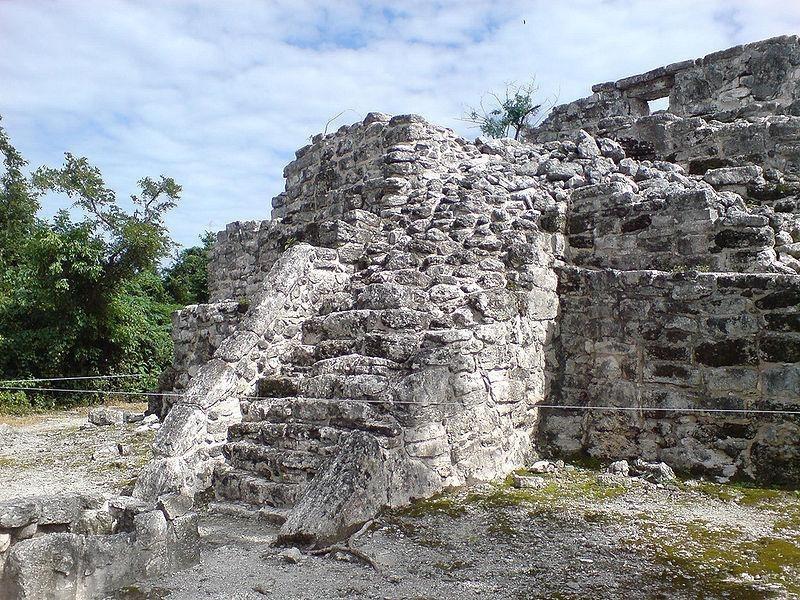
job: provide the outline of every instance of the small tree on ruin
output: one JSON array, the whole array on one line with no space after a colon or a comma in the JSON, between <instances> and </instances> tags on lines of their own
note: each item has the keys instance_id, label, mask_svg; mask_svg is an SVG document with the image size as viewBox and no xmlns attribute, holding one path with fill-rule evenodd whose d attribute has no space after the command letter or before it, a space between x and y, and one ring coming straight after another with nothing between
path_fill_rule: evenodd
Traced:
<instances>
[{"instance_id":1,"label":"small tree on ruin","mask_svg":"<svg viewBox=\"0 0 800 600\"><path fill-rule=\"evenodd\" d=\"M535 126L541 119L554 102L537 103L535 97L539 90L533 78L529 83L520 84L513 82L507 84L504 92L500 93L491 92L484 95L481 99L478 107L467 107L462 120L480 129L482 133L494 138L511 137L517 141L525 129Z\"/></svg>"}]
</instances>

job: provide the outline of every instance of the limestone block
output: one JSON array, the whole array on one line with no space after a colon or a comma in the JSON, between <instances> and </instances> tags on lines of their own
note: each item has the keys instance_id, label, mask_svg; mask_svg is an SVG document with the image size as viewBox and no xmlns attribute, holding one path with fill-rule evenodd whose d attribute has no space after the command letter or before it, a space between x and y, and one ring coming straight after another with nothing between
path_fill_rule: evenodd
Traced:
<instances>
[{"instance_id":1,"label":"limestone block","mask_svg":"<svg viewBox=\"0 0 800 600\"><path fill-rule=\"evenodd\" d=\"M8 501L0 503L0 528L12 528L23 527L38 520L40 512L40 507L31 499L23 499Z\"/></svg>"},{"instance_id":2,"label":"limestone block","mask_svg":"<svg viewBox=\"0 0 800 600\"><path fill-rule=\"evenodd\" d=\"M124 422L124 410L105 407L97 407L91 409L88 416L89 422L99 426L114 425L118 425Z\"/></svg>"},{"instance_id":3,"label":"limestone block","mask_svg":"<svg viewBox=\"0 0 800 600\"><path fill-rule=\"evenodd\" d=\"M331 462L313 480L290 514L280 531L279 541L286 544L298 544L306 546L322 546L346 537L377 512L380 507L386 505L388 501L383 452L374 436L355 430L347 439Z\"/></svg>"},{"instance_id":4,"label":"limestone block","mask_svg":"<svg viewBox=\"0 0 800 600\"><path fill-rule=\"evenodd\" d=\"M173 493L160 496L158 500L157 506L164 514L169 521L173 521L191 511L194 505L194 499L190 496Z\"/></svg>"}]
</instances>

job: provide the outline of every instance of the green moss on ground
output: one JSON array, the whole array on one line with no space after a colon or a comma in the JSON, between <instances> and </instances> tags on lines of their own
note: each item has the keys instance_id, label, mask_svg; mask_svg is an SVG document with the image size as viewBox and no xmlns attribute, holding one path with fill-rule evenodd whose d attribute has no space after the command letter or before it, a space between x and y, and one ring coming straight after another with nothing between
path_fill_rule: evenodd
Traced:
<instances>
[{"instance_id":1,"label":"green moss on ground","mask_svg":"<svg viewBox=\"0 0 800 600\"><path fill-rule=\"evenodd\" d=\"M700 589L712 597L740 598L769 597L772 589L779 593L800 594L800 491L758 487L751 484L716 484L707 482L679 483L671 486L677 495L673 501L693 503L703 496L743 507L772 524L772 534L748 537L747 528L723 529L699 519L689 522L673 521L661 514L642 513L636 520L637 532L628 543L664 565L674 587L691 593ZM629 492L636 493L637 483L631 488L601 482L596 471L579 468L569 468L554 474L535 475L522 470L508 476L503 481L466 491L443 493L393 513L400 528L431 547L441 545L426 529L420 518L435 515L456 519L468 512L481 511L487 516L489 533L505 538L516 537L525 518L557 518L565 512L583 517L586 522L602 526L622 525L620 514L606 505ZM517 488L513 486L515 475L541 477L546 482L541 488ZM443 563L436 567L447 571L468 567Z\"/></svg>"},{"instance_id":2,"label":"green moss on ground","mask_svg":"<svg viewBox=\"0 0 800 600\"><path fill-rule=\"evenodd\" d=\"M717 529L700 519L687 524L651 523L644 527L645 539L643 546L652 552L655 558L668 564L676 583L691 588L702 582L704 592L724 594L736 598L754 597L755 590L770 584L778 584L788 593L800 594L800 536L790 538L778 537L761 537L757 539L747 539L739 529Z\"/></svg>"},{"instance_id":3,"label":"green moss on ground","mask_svg":"<svg viewBox=\"0 0 800 600\"><path fill-rule=\"evenodd\" d=\"M487 485L465 492L445 492L430 498L416 501L406 508L395 511L394 515L409 517L422 517L434 514L441 514L456 518L473 508L488 509L488 510L514 507L543 508L551 508L569 503L579 502L588 503L601 503L624 495L628 489L623 486L611 486L598 481L597 472L576 468L556 474L531 474L524 470L520 470L506 477L503 481ZM541 477L548 482L541 488L518 488L514 486L514 475Z\"/></svg>"},{"instance_id":4,"label":"green moss on ground","mask_svg":"<svg viewBox=\"0 0 800 600\"><path fill-rule=\"evenodd\" d=\"M460 499L457 493L445 492L426 499L418 500L407 507L394 512L396 516L417 518L437 514L445 515L454 518L461 516L465 512L467 508Z\"/></svg>"},{"instance_id":5,"label":"green moss on ground","mask_svg":"<svg viewBox=\"0 0 800 600\"><path fill-rule=\"evenodd\" d=\"M23 468L29 465L27 462L11 457L4 456L0 456L0 468Z\"/></svg>"},{"instance_id":6,"label":"green moss on ground","mask_svg":"<svg viewBox=\"0 0 800 600\"><path fill-rule=\"evenodd\" d=\"M513 486L513 475L506 478L503 482L469 492L466 496L466 503L486 509L507 508L517 506L547 508L551 509L568 504L572 505L576 503L591 504L612 500L625 494L627 490L624 486L610 486L599 482L595 472L581 469L576 469L559 473L557 477L552 475L541 475L548 483L542 488L517 488ZM518 475L529 475L524 471L519 471Z\"/></svg>"}]
</instances>

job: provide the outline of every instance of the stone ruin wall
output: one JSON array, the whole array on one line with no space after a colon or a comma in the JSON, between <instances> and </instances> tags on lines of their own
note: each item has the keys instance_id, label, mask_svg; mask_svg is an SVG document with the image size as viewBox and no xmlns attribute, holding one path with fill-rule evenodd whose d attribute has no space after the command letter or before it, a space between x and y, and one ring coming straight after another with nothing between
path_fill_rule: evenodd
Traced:
<instances>
[{"instance_id":1,"label":"stone ruin wall","mask_svg":"<svg viewBox=\"0 0 800 600\"><path fill-rule=\"evenodd\" d=\"M584 453L607 460L640 458L665 462L677 470L697 475L752 479L796 486L800 472L800 430L797 419L774 415L711 412L715 410L800 410L800 277L769 274L594 270L566 267L559 271L560 322L559 351L562 358L552 391L554 404L585 406L596 404L643 409L620 412L551 411L542 417L541 444L560 456ZM682 413L680 408L703 408L710 412Z\"/></svg>"},{"instance_id":2,"label":"stone ruin wall","mask_svg":"<svg viewBox=\"0 0 800 600\"><path fill-rule=\"evenodd\" d=\"M142 473L135 494L147 498L175 488L189 493L213 485L219 497L259 505L284 524L285 540L333 540L383 505L398 505L448 487L495 478L521 465L536 452L565 456L578 452L604 458L638 455L663 460L685 471L797 483L799 427L793 416L763 418L752 414L655 412L639 408L797 407L798 280L800 229L790 174L778 173L768 160L739 164L739 149L697 175L692 160L630 158L642 149L597 120L582 113L586 100L561 108L531 136L538 144L506 140L469 142L416 116L369 115L365 121L316 138L286 169L286 191L273 200L273 220L231 224L217 238L210 271L212 307L189 307L184 314L212 314L233 303L250 306L232 335L216 345L212 358L184 358L183 393L156 439L157 460ZM777 43L793 62L797 39L792 37L751 45L643 76L623 89L604 87L591 100L650 86L685 99L690 75L724 73L773 55ZM750 123L787 130L795 117L769 113L794 111L792 101L760 100L765 84L738 78L751 94L707 92L733 121L702 119L715 141ZM632 410L619 413L546 408L537 405L603 405L609 402ZM609 113L632 128L645 119L617 107ZM749 113L729 105L733 96L755 116L744 122L729 116ZM773 87L782 99L792 99L795 88L785 82ZM790 157L790 147L777 144L771 156ZM186 350L199 342L184 332ZM697 155L690 145L681 147L686 157Z\"/></svg>"},{"instance_id":3,"label":"stone ruin wall","mask_svg":"<svg viewBox=\"0 0 800 600\"><path fill-rule=\"evenodd\" d=\"M560 366L564 381L553 388L563 404L585 404L612 397L623 406L695 406L796 410L800 400L797 274L800 270L800 212L798 178L800 137L800 45L797 36L784 36L719 52L592 88L594 95L556 108L542 125L528 133L530 142L573 138L583 130L619 141L630 158L619 161L623 171L638 183L639 190L582 188L573 192L567 231L573 265L621 271L560 271L561 342L569 347ZM725 414L673 416L663 412L638 415L630 413L545 416L542 445L555 445L558 452L586 451L602 457L645 455L689 472L748 477L786 483L796 482L800 463L796 449L800 441L796 419ZM668 184L640 173L653 168L671 171L666 180L695 176L715 189L663 194L658 188ZM648 101L669 95L669 109L650 115ZM718 276L717 271L760 273L756 276ZM683 281L689 269L701 271L700 279ZM660 291L653 294L631 284L644 282ZM587 327L583 314L595 314L598 321ZM641 268L666 270L655 279ZM760 275L764 273L785 273L789 277Z\"/></svg>"},{"instance_id":4,"label":"stone ruin wall","mask_svg":"<svg viewBox=\"0 0 800 600\"><path fill-rule=\"evenodd\" d=\"M582 129L592 134L610 137L620 141L632 158L668 160L683 165L691 174L701 174L710 168L754 163L763 167L767 175L797 181L800 174L800 42L798 36L783 36L717 52L696 60L689 60L658 68L643 74L593 86L593 95L555 108L541 125L529 132L527 139L533 142L544 142L568 136ZM669 109L650 114L649 101L669 97Z\"/></svg>"},{"instance_id":5,"label":"stone ruin wall","mask_svg":"<svg viewBox=\"0 0 800 600\"><path fill-rule=\"evenodd\" d=\"M529 166L528 149L497 147L486 152L416 117L389 118L373 114L373 121L347 128L298 153L298 160L287 168L287 192L275 201L282 225L232 226L220 238L211 272L230 279L232 270L215 261L230 254L225 241L242 248L240 230L254 231L250 257L239 258L238 280L256 281L260 272L268 288L278 265L269 270L276 242L287 248L283 256L315 251L304 242L328 246L346 283L320 298L302 323L295 346L281 353L276 365L256 364L258 385L242 385L243 423L232 425L222 450L227 464L218 464L213 478L219 495L285 509L303 500L306 487L313 486L324 462L344 452L349 437L364 442L355 450L378 453L372 458L386 483L373 504L402 504L451 486L487 480L522 465L531 455L535 415L532 406L546 395L545 348L557 310L552 254L563 247L563 235L537 230L542 210L558 211L559 202L524 173ZM201 464L217 462L215 442L167 448L168 432L194 427L193 440L207 440L195 399L191 406L183 399L168 413L160 463L141 477L136 490L147 495L148 485L196 488L204 486L206 474ZM208 389L204 367L187 388ZM274 330L262 327L261 348L270 348ZM506 152L516 166L494 152ZM271 228L272 237L258 233Z\"/></svg>"},{"instance_id":6,"label":"stone ruin wall","mask_svg":"<svg viewBox=\"0 0 800 600\"><path fill-rule=\"evenodd\" d=\"M173 363L159 378L159 388L172 394L181 394L188 386L190 381L204 364L208 362L226 338L232 335L249 307L243 296L238 296L239 300L230 300L197 305L190 305L173 313L171 334L174 348ZM176 396L166 395L159 397L151 397L149 410L163 419L173 404Z\"/></svg>"},{"instance_id":7,"label":"stone ruin wall","mask_svg":"<svg viewBox=\"0 0 800 600\"><path fill-rule=\"evenodd\" d=\"M0 600L34 600L56 598L95 598L120 587L133 584L141 577L151 577L190 567L199 561L198 514L192 511L192 499L173 494L165 495L154 505L125 496L106 498L85 494L60 494L51 496L28 497L0 503Z\"/></svg>"},{"instance_id":8,"label":"stone ruin wall","mask_svg":"<svg viewBox=\"0 0 800 600\"><path fill-rule=\"evenodd\" d=\"M345 537L385 506L398 506L452 487L495 479L539 456L658 459L691 474L794 485L800 484L800 418L756 411L800 411L800 267L798 38L791 36L743 46L594 88L594 96L558 108L524 143L507 140L466 140L413 114L391 118L377 113L327 136L318 136L285 168L286 190L272 201L272 220L231 224L216 238L210 268L211 303L187 307L174 315L175 362L160 382L166 395L150 409L166 417L153 445L155 456L137 480L133 499L30 498L0 505L0 589L45 598L53 589L78 598L197 562L197 522L190 496L212 487L218 499L248 514L282 523L282 542L322 546ZM670 111L649 115L648 101L669 94Z\"/></svg>"}]
</instances>

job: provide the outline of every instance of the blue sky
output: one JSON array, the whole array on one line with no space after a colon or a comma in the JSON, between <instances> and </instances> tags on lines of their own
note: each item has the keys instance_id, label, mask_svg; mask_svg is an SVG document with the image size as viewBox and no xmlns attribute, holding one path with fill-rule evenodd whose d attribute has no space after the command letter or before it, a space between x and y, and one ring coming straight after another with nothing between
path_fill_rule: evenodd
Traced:
<instances>
[{"instance_id":1,"label":"blue sky","mask_svg":"<svg viewBox=\"0 0 800 600\"><path fill-rule=\"evenodd\" d=\"M372 109L395 114L415 112L473 138L477 133L458 120L467 104L477 103L483 93L535 75L543 97L558 95L560 103L590 94L589 86L745 42L800 31L800 0L725 0L423 1L383 2L277 0L270 2L243 1L0 0L0 116L14 143L33 165L59 165L64 151L86 156L100 167L110 185L125 197L134 191L135 182L144 175L168 174L184 186L183 201L167 220L175 239L191 246L204 229L219 230L229 221L268 218L271 197L283 189L282 166L333 116L345 111L332 127L359 120ZM48 197L43 212L51 214L66 201Z\"/></svg>"}]
</instances>

